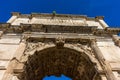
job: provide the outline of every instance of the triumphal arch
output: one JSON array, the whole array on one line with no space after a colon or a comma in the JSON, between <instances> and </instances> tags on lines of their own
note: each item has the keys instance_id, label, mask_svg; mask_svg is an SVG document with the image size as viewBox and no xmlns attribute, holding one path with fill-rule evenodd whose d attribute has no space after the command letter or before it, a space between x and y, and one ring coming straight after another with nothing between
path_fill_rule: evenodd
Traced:
<instances>
[{"instance_id":1,"label":"triumphal arch","mask_svg":"<svg viewBox=\"0 0 120 80\"><path fill-rule=\"evenodd\" d=\"M13 12L11 18L5 23L0 23L0 80L41 80L46 76L50 76L52 75L59 76L63 74L69 77L73 80L120 80L120 38L118 35L120 31L120 28L116 28L110 27L106 24L102 16L98 16L94 18L85 16L86 15L79 15L57 14L54 13L50 14L35 13L27 14L21 14L17 12Z\"/></svg>"}]
</instances>

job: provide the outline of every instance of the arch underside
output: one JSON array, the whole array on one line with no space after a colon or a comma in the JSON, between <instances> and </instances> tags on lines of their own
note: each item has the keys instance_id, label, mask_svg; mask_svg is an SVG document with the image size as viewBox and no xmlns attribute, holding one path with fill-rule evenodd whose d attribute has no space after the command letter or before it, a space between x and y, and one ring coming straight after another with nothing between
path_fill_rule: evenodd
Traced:
<instances>
[{"instance_id":1,"label":"arch underside","mask_svg":"<svg viewBox=\"0 0 120 80\"><path fill-rule=\"evenodd\" d=\"M20 79L23 80L41 80L46 76L54 75L57 76L61 76L59 75L63 74L71 78L73 79L71 80L93 80L94 77L96 73L96 69L95 69L94 65L86 54L82 52L78 52L78 51L67 48L61 48L59 49L55 47L51 47L53 48L48 48L40 51L36 51L31 57L30 55L26 63L25 64L24 71L21 75Z\"/></svg>"}]
</instances>

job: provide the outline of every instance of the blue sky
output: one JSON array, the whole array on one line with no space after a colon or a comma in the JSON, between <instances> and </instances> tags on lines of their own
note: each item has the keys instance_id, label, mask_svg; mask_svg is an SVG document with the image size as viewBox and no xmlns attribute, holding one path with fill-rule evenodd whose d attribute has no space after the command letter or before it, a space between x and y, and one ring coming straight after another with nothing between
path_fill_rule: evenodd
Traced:
<instances>
[{"instance_id":1,"label":"blue sky","mask_svg":"<svg viewBox=\"0 0 120 80\"><path fill-rule=\"evenodd\" d=\"M61 13L66 14L82 14L87 15L91 17L98 16L96 15L101 16L105 16L105 20L109 25L114 27L115 26L120 26L120 0L114 0L116 1L112 0L1 0L0 9L0 22L5 22L9 19L10 15L11 17L10 12L15 12L28 13L26 14L33 12L48 13L52 13L52 11L56 11L58 13L63 14Z\"/></svg>"},{"instance_id":2,"label":"blue sky","mask_svg":"<svg viewBox=\"0 0 120 80\"><path fill-rule=\"evenodd\" d=\"M73 80L71 78L64 76L66 75L62 75L59 77L53 76L51 76L47 77L49 76L44 77L44 79L42 80Z\"/></svg>"}]
</instances>

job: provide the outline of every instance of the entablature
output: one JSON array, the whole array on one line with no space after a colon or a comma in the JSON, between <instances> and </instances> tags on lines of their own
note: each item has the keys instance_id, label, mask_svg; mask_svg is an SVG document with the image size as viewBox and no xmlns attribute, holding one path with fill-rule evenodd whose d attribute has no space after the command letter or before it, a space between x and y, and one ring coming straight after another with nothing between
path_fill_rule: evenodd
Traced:
<instances>
[{"instance_id":1,"label":"entablature","mask_svg":"<svg viewBox=\"0 0 120 80\"><path fill-rule=\"evenodd\" d=\"M50 25L36 24L27 24L15 25L11 25L7 23L8 24L0 24L0 30L5 32L6 33L16 33L31 32L38 32L53 33L84 33L82 34L87 33L91 33L98 28L96 27L98 26L75 26L63 25L65 26L61 25Z\"/></svg>"},{"instance_id":2,"label":"entablature","mask_svg":"<svg viewBox=\"0 0 120 80\"><path fill-rule=\"evenodd\" d=\"M77 26L63 25L51 25L37 24L26 24L16 25L12 25L9 23L1 23L0 26L0 30L5 32L6 34L6 32L9 33L16 33L31 32L38 32L53 33L80 33L84 34L85 33L89 33L87 34L93 33L98 35L99 34L118 34L120 32L120 28L111 28L101 29L97 29L97 26Z\"/></svg>"},{"instance_id":3,"label":"entablature","mask_svg":"<svg viewBox=\"0 0 120 80\"><path fill-rule=\"evenodd\" d=\"M22 41L28 42L32 43L30 42L35 43L41 42L46 43L55 43L55 45L57 41L59 41L64 40L61 42L67 43L71 43L71 44L75 43L79 43L84 45L91 44L89 43L93 40L96 40L96 36L90 35L85 35L73 34L61 33L63 34L57 33L29 33L31 34L27 33L24 33L22 39Z\"/></svg>"}]
</instances>

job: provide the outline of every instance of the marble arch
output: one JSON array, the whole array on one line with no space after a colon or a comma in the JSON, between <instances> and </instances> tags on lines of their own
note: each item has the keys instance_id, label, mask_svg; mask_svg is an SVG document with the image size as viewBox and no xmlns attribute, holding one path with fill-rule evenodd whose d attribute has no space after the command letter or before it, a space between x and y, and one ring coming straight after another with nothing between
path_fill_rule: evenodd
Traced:
<instances>
[{"instance_id":1,"label":"marble arch","mask_svg":"<svg viewBox=\"0 0 120 80\"><path fill-rule=\"evenodd\" d=\"M94 77L96 76L96 71L97 73L95 66L96 65L92 60L93 56L90 56L90 53L86 54L85 50L81 49L80 45L75 47L75 45L69 44L65 44L64 47L60 48L58 48L55 46L49 46L48 48L48 46L42 49L36 50L32 55L28 57L28 59L25 64L24 68L24 72L20 75L21 80L42 80L43 77L52 75L59 76L62 74L63 74L73 79L74 80L95 80L93 79L98 77ZM71 47L74 46L74 49ZM98 79L94 79L96 80Z\"/></svg>"},{"instance_id":2,"label":"marble arch","mask_svg":"<svg viewBox=\"0 0 120 80\"><path fill-rule=\"evenodd\" d=\"M115 28L111 27L104 21L104 17L103 16L89 17L82 15L57 14L56 14L53 19L53 14L46 14L36 13L26 14L22 14L18 12L13 12L11 18L5 23L0 23L0 76L0 80L28 80L29 77L32 80L39 80L46 75L51 75L51 71L53 70L54 74L59 76L62 73L67 75L65 76L70 76L74 80L78 80L78 78L83 80L120 80L120 52L120 37L116 35L120 32L120 28ZM74 63L71 61L74 61L77 65L77 62L82 62L86 68L78 70L80 69L74 68L76 69L76 73L74 73L73 65L75 67ZM48 62L53 61L54 58L57 57L58 60L55 61L53 66L56 64L56 69L49 69L49 67ZM37 63L37 64L41 61L47 61L40 64L45 66L46 67L42 68L44 71L40 71L44 74L39 73L40 69L34 67L38 67L34 64ZM39 54L45 54L47 55L42 55L43 57L39 60L37 62L36 59L42 56L36 56L34 55L38 53ZM67 55L68 56L63 59L58 59L60 55L63 56L63 55ZM92 72L87 69L91 69L92 67L93 71L92 78L88 75ZM82 70L85 75L75 75L71 76L71 74L83 73L82 72L81 70ZM49 54L54 54L58 55L54 57L51 55L53 57L48 57ZM79 59L77 60L71 60L72 58L72 54L74 58L75 54L76 55L75 59ZM67 67L61 66L58 65L63 65L62 60L67 64L64 65ZM26 64L27 69L24 66L26 62L29 62L29 64ZM97 75L94 75L95 68L97 68L96 71ZM25 73L26 70L28 70L30 74ZM22 75L27 77L22 78L21 74ZM36 73L38 76L33 77ZM55 51L55 53L52 53L52 51ZM81 53L83 55L77 55ZM45 56L47 56L46 58L42 58ZM44 59L49 59L49 61L48 60L44 60ZM95 78L93 79L93 74ZM30 64L31 62L33 65ZM86 69L86 71L83 70L85 69ZM30 76L28 77L26 75ZM80 59L82 58L83 60ZM59 72L62 71L64 72ZM87 74L88 76L86 77Z\"/></svg>"}]
</instances>

